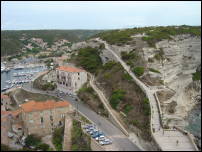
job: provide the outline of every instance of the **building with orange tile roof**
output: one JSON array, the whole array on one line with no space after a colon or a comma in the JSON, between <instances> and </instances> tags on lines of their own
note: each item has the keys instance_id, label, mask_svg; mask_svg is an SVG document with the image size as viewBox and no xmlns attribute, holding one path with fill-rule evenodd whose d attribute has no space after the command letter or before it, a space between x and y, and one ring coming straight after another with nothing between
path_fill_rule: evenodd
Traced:
<instances>
[{"instance_id":1,"label":"building with orange tile roof","mask_svg":"<svg viewBox=\"0 0 202 152\"><path fill-rule=\"evenodd\" d=\"M57 87L59 91L61 91L65 93L74 93L80 89L85 82L87 82L87 72L85 70L70 66L61 66L56 69L57 81Z\"/></svg>"},{"instance_id":2,"label":"building with orange tile roof","mask_svg":"<svg viewBox=\"0 0 202 152\"><path fill-rule=\"evenodd\" d=\"M74 109L72 105L67 101L60 101L56 102L51 100L42 102L34 101L30 101L19 106L22 112L22 119L24 123L24 130L25 134L36 134L40 136L51 134L56 127L64 125L64 121L65 117L68 117L68 114L74 112Z\"/></svg>"}]
</instances>

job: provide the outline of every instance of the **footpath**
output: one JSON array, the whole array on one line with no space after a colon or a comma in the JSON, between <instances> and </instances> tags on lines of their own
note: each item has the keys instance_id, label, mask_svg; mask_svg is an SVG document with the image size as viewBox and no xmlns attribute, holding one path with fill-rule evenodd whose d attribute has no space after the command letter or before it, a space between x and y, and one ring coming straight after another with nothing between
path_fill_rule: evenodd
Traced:
<instances>
[{"instance_id":1,"label":"footpath","mask_svg":"<svg viewBox=\"0 0 202 152\"><path fill-rule=\"evenodd\" d=\"M138 79L130 69L130 68L109 46L106 42L102 40L97 38L96 40L100 42L105 44L105 49L106 49L114 55L117 60L123 67L133 79L138 86L143 90L150 102L151 112L151 122L150 120L151 132L152 136L156 143L162 151L198 151L198 150L190 134L178 128L167 130L169 129L164 129L161 123L161 116L159 112L161 111L158 101L155 99L154 95L155 91L146 86L145 84Z\"/></svg>"}]
</instances>

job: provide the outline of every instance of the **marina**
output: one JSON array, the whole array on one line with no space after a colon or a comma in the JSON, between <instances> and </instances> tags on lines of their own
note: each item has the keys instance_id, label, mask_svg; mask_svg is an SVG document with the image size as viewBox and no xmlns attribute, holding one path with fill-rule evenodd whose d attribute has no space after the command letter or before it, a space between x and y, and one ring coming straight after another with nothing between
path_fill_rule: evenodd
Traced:
<instances>
[{"instance_id":1,"label":"marina","mask_svg":"<svg viewBox=\"0 0 202 152\"><path fill-rule=\"evenodd\" d=\"M7 68L2 62L1 65L1 92L5 91L13 87L16 87L21 86L25 83L27 83L31 82L34 76L39 72L45 71L48 68L43 65L40 65L16 66L13 68Z\"/></svg>"}]
</instances>

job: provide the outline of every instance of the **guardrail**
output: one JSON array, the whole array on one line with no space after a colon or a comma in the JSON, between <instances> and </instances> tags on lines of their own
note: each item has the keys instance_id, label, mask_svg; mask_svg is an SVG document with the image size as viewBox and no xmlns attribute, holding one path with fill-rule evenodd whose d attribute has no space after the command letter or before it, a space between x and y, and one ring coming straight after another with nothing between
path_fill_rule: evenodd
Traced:
<instances>
[{"instance_id":1,"label":"guardrail","mask_svg":"<svg viewBox=\"0 0 202 152\"><path fill-rule=\"evenodd\" d=\"M161 126L163 127L163 123L162 118L163 116L161 108L160 103L157 96L156 91L154 94L155 100L156 98L158 110L160 114L159 117Z\"/></svg>"},{"instance_id":2,"label":"guardrail","mask_svg":"<svg viewBox=\"0 0 202 152\"><path fill-rule=\"evenodd\" d=\"M193 136L192 134L187 131L184 130L176 126L173 127L175 128L181 132L187 135L192 144L193 144L196 151L200 151L199 150L194 141Z\"/></svg>"}]
</instances>

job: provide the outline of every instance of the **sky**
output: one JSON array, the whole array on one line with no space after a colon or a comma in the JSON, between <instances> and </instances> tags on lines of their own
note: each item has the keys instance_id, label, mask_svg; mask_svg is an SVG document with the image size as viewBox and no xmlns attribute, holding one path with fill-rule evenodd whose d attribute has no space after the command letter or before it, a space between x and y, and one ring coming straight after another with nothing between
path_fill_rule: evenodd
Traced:
<instances>
[{"instance_id":1,"label":"sky","mask_svg":"<svg viewBox=\"0 0 202 152\"><path fill-rule=\"evenodd\" d=\"M179 25L201 25L201 1L172 1L168 2L164 1L107 1L41 1L1 1L1 30L17 30L40 29L106 29L129 28L133 27L156 26Z\"/></svg>"}]
</instances>

